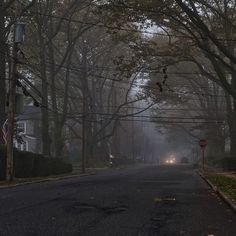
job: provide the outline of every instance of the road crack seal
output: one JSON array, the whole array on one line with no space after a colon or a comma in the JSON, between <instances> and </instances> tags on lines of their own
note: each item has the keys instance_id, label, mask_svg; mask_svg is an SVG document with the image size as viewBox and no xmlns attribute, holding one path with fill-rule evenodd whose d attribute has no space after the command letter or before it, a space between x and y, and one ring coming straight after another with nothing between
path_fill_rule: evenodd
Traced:
<instances>
[{"instance_id":1,"label":"road crack seal","mask_svg":"<svg viewBox=\"0 0 236 236\"><path fill-rule=\"evenodd\" d=\"M85 213L91 211L97 211L107 215L116 214L121 213L129 209L128 208L128 207L123 205L119 206L99 206L94 204L82 203L77 203L73 205L72 208L79 211L79 213Z\"/></svg>"}]
</instances>

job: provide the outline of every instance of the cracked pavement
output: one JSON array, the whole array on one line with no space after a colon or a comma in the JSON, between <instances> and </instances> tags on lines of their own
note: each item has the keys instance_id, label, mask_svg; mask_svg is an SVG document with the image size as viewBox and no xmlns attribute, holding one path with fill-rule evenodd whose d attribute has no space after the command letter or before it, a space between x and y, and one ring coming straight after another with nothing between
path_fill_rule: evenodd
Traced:
<instances>
[{"instance_id":1,"label":"cracked pavement","mask_svg":"<svg viewBox=\"0 0 236 236\"><path fill-rule=\"evenodd\" d=\"M199 236L203 235L226 236L236 235L236 216L229 208L194 171L190 165L177 165L175 166L157 166L150 167L146 166L121 170L107 170L96 175L79 177L51 182L41 183L0 190L0 236L6 236L75 236L149 236L180 235Z\"/></svg>"}]
</instances>

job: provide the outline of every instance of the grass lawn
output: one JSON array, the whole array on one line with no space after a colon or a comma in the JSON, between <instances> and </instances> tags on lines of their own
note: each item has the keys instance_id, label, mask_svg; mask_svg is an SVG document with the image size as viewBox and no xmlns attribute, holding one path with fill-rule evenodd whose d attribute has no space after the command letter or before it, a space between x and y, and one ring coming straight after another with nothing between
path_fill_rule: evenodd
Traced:
<instances>
[{"instance_id":1,"label":"grass lawn","mask_svg":"<svg viewBox=\"0 0 236 236\"><path fill-rule=\"evenodd\" d=\"M236 203L236 179L230 178L232 177L223 176L219 174L204 173L205 177L216 186L218 187L218 189L225 193L234 203L235 205Z\"/></svg>"}]
</instances>

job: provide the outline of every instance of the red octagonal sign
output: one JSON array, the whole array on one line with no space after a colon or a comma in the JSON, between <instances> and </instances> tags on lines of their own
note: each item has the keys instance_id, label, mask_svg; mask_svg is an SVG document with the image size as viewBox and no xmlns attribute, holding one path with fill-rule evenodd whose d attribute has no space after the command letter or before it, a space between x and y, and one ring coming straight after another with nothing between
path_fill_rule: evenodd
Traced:
<instances>
[{"instance_id":1,"label":"red octagonal sign","mask_svg":"<svg viewBox=\"0 0 236 236\"><path fill-rule=\"evenodd\" d=\"M207 140L203 139L202 138L199 142L199 144L201 148L205 148L207 145Z\"/></svg>"}]
</instances>

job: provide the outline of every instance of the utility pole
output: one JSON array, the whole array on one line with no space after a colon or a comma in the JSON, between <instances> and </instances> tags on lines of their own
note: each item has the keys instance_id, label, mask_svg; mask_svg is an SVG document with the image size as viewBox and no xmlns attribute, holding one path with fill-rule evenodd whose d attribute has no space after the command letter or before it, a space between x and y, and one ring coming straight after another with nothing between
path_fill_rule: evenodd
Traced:
<instances>
[{"instance_id":1,"label":"utility pole","mask_svg":"<svg viewBox=\"0 0 236 236\"><path fill-rule=\"evenodd\" d=\"M207 145L207 140L205 139L201 139L199 142L199 146L201 147L202 153L202 168L204 171L205 167L205 149Z\"/></svg>"},{"instance_id":2,"label":"utility pole","mask_svg":"<svg viewBox=\"0 0 236 236\"><path fill-rule=\"evenodd\" d=\"M3 125L6 119L6 114L5 116L6 110L5 106L6 104L6 79L5 81L6 75L6 44L5 25L5 15L6 17L5 6L4 1L0 1L0 50L1 54L0 61L0 86L1 90L0 99L0 144L2 144L4 143L3 134L1 130L1 128Z\"/></svg>"},{"instance_id":3,"label":"utility pole","mask_svg":"<svg viewBox=\"0 0 236 236\"><path fill-rule=\"evenodd\" d=\"M8 122L7 131L8 129L7 155L6 166L7 164L6 173L6 180L8 181L12 181L13 179L13 148L14 128L15 117L16 101L16 82L17 62L17 49L18 45L14 41L12 50L11 67L10 75L9 88L9 99Z\"/></svg>"},{"instance_id":4,"label":"utility pole","mask_svg":"<svg viewBox=\"0 0 236 236\"><path fill-rule=\"evenodd\" d=\"M16 110L16 82L17 66L17 62L18 44L23 43L24 37L24 24L20 23L19 18L19 7L20 3L19 0L17 0L16 3L16 9L15 11L16 21L14 26L13 39L12 51L11 62L9 82L9 100L8 117L7 130L8 134L7 147L6 170L6 180L10 182L11 181L12 181L14 176L13 163L13 151L14 145L13 147L14 131L15 116Z\"/></svg>"}]
</instances>

